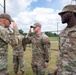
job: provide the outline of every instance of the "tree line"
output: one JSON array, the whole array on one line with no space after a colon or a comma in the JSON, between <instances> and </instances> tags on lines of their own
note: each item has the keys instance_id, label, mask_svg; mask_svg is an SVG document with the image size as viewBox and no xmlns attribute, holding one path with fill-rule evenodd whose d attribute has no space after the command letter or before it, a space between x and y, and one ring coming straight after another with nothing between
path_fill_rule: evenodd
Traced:
<instances>
[{"instance_id":1,"label":"tree line","mask_svg":"<svg viewBox=\"0 0 76 75\"><path fill-rule=\"evenodd\" d=\"M47 36L52 37L56 37L59 36L55 33L53 33L48 31L47 31L45 32L44 32ZM20 34L25 35L28 33L23 33L25 32L21 29L19 29ZM33 31L30 35L30 36L34 35Z\"/></svg>"}]
</instances>

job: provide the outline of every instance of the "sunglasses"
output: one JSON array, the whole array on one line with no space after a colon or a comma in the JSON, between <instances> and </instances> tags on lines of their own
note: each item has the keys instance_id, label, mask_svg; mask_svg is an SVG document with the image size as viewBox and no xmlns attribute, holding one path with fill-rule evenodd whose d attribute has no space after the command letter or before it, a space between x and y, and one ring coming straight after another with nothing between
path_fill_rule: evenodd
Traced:
<instances>
[{"instance_id":1,"label":"sunglasses","mask_svg":"<svg viewBox=\"0 0 76 75\"><path fill-rule=\"evenodd\" d=\"M37 27L32 27L35 29Z\"/></svg>"}]
</instances>

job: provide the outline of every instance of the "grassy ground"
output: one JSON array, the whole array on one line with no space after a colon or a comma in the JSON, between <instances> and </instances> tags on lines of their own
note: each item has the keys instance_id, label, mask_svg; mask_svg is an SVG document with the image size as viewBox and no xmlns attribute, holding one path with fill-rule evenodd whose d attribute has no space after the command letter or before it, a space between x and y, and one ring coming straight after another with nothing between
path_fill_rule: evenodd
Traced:
<instances>
[{"instance_id":1,"label":"grassy ground","mask_svg":"<svg viewBox=\"0 0 76 75\"><path fill-rule=\"evenodd\" d=\"M31 67L31 62L32 52L31 47L27 47L24 55L25 63L26 71L26 75L33 75ZM47 75L49 72L54 71L56 66L55 67L56 63L56 59L58 52L53 50L51 50L50 57L51 55L51 59L49 63L49 66L47 67L46 74ZM10 75L14 75L13 69L12 56L12 49L10 45L8 48L8 68ZM52 49L58 49L58 42L52 41L51 43ZM19 70L19 75L21 75L21 72Z\"/></svg>"},{"instance_id":2,"label":"grassy ground","mask_svg":"<svg viewBox=\"0 0 76 75\"><path fill-rule=\"evenodd\" d=\"M50 37L50 40L55 41L59 40L58 39L58 37Z\"/></svg>"}]
</instances>

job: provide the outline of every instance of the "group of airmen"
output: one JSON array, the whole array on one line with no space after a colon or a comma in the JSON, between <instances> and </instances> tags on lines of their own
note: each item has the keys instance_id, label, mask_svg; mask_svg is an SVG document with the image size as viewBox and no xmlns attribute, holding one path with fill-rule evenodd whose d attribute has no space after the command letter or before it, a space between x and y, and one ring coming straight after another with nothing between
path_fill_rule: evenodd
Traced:
<instances>
[{"instance_id":1,"label":"group of airmen","mask_svg":"<svg viewBox=\"0 0 76 75\"><path fill-rule=\"evenodd\" d=\"M20 70L22 73L22 75L26 75L25 72L26 72L25 69L24 53L26 49L26 45L31 43L32 45L32 60L31 64L32 70L34 75L45 75L46 69L49 64L49 60L51 59L50 56L51 56L49 51L51 50L51 43L49 38L46 34L42 33L41 28L42 27L40 23L36 22L37 23L33 23L35 24L31 26L30 27L29 31L26 36L23 36L23 35L19 33L17 24L14 21L11 17L11 16L5 13L1 14L0 15L0 75L9 75L8 68L8 63L7 59L8 53L8 45L9 43L12 47L13 51L13 66L14 66L13 68L15 75L18 75L18 69L20 65ZM58 54L56 66L57 66L55 71L53 75L76 75L76 5L66 5L60 13L57 13L61 16L62 24L67 23L67 25L65 29L61 31L61 33L59 35L59 51L58 49L59 54ZM35 34L32 36L30 36L31 31L31 27L32 28ZM12 32L8 30L9 27L14 31ZM10 25L12 22L13 26L11 27Z\"/></svg>"},{"instance_id":2,"label":"group of airmen","mask_svg":"<svg viewBox=\"0 0 76 75\"><path fill-rule=\"evenodd\" d=\"M45 71L45 69L48 65L49 60L50 60L49 56L49 52L48 52L50 48L50 41L48 37L48 36L41 32L41 25L40 23L36 23L32 26L30 28L29 33L25 36L23 36L23 35L19 33L17 25L12 19L10 16L10 15L3 13L5 14L0 14L0 75L9 75L8 70L8 65L7 61L8 63L7 58L8 52L7 48L8 50L8 45L9 43L12 47L13 51L13 64L14 68L13 68L15 75L18 75L18 70L20 65L20 70L22 73L22 75L25 75L25 68L24 64L25 66L24 56L24 52L26 48L26 44L27 44L31 43L32 45L32 63L31 63L34 74L35 75L44 75ZM34 29L32 30L36 33L35 35L30 37L31 29L32 28ZM9 27L14 31L12 32L9 30L8 29ZM12 21L13 25L12 28L10 25Z\"/></svg>"}]
</instances>

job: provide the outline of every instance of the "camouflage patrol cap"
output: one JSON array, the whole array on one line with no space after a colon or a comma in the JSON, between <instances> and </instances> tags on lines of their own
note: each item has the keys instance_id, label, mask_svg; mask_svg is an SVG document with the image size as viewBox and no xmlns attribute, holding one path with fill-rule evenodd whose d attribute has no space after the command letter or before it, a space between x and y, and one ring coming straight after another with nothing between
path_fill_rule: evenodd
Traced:
<instances>
[{"instance_id":1,"label":"camouflage patrol cap","mask_svg":"<svg viewBox=\"0 0 76 75\"><path fill-rule=\"evenodd\" d=\"M0 14L0 18L6 19L10 21L10 22L14 22L14 21L11 17L10 15L3 13L4 14Z\"/></svg>"},{"instance_id":2,"label":"camouflage patrol cap","mask_svg":"<svg viewBox=\"0 0 76 75\"><path fill-rule=\"evenodd\" d=\"M41 24L39 23L34 23L33 27L32 25L31 28L40 27L41 27Z\"/></svg>"},{"instance_id":3,"label":"camouflage patrol cap","mask_svg":"<svg viewBox=\"0 0 76 75\"><path fill-rule=\"evenodd\" d=\"M68 5L64 7L60 13L57 13L60 15L65 12L69 11L70 12L76 13L76 5Z\"/></svg>"}]
</instances>

